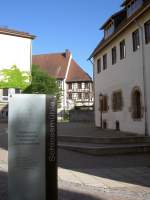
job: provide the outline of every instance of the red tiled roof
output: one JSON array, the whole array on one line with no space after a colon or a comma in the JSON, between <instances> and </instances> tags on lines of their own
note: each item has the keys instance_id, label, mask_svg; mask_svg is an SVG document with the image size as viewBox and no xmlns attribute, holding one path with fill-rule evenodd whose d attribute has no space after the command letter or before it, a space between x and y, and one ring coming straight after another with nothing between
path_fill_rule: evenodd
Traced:
<instances>
[{"instance_id":1,"label":"red tiled roof","mask_svg":"<svg viewBox=\"0 0 150 200\"><path fill-rule=\"evenodd\" d=\"M45 54L37 55L33 55L32 59L32 63L39 66L39 68L45 71L49 76L54 77L58 79L64 79L66 75L69 59L71 55L72 54L68 51L67 51L63 53ZM70 64L68 73L66 82L73 82L88 81L92 81L91 77L72 59Z\"/></svg>"},{"instance_id":2,"label":"red tiled roof","mask_svg":"<svg viewBox=\"0 0 150 200\"><path fill-rule=\"evenodd\" d=\"M88 81L92 82L92 80L90 76L82 69L81 68L76 62L72 59L69 70L67 78L67 80L65 81L70 82L75 82Z\"/></svg>"},{"instance_id":3,"label":"red tiled roof","mask_svg":"<svg viewBox=\"0 0 150 200\"><path fill-rule=\"evenodd\" d=\"M48 73L48 75L59 79L64 79L66 74L69 58L66 53L56 53L52 54L44 54L38 55L34 55L33 54L32 63L38 65L40 68L41 69Z\"/></svg>"},{"instance_id":4,"label":"red tiled roof","mask_svg":"<svg viewBox=\"0 0 150 200\"><path fill-rule=\"evenodd\" d=\"M26 38L34 39L36 36L30 34L26 32L18 31L16 30L3 27L0 27L0 34L3 34L15 36Z\"/></svg>"}]
</instances>

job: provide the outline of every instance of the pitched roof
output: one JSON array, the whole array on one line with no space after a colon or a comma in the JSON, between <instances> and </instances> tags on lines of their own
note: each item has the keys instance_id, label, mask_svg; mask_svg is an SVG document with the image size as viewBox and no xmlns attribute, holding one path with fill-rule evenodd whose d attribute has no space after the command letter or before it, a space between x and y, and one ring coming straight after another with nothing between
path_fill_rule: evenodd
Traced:
<instances>
[{"instance_id":1,"label":"pitched roof","mask_svg":"<svg viewBox=\"0 0 150 200\"><path fill-rule=\"evenodd\" d=\"M143 4L131 17L127 18L124 19L119 25L111 36L110 35L107 39L103 38L96 47L88 59L89 60L94 57L104 48L115 38L120 34L120 32L124 31L124 29L126 29L129 25L135 21L135 19L136 19L149 9L150 9L150 0L145 0Z\"/></svg>"},{"instance_id":2,"label":"pitched roof","mask_svg":"<svg viewBox=\"0 0 150 200\"><path fill-rule=\"evenodd\" d=\"M100 30L103 30L108 23L113 19L118 16L119 16L127 11L124 9L121 10L115 13L110 17L109 17L105 23L101 26Z\"/></svg>"},{"instance_id":3,"label":"pitched roof","mask_svg":"<svg viewBox=\"0 0 150 200\"><path fill-rule=\"evenodd\" d=\"M67 71L68 64L71 54L67 49L66 52L61 53L45 54L37 55L33 55L32 59L32 63L39 66L40 69L45 71L49 76L54 77L58 79L64 79L66 75ZM75 62L76 61L72 59L70 64L66 82L75 82L88 81L92 81L91 77Z\"/></svg>"},{"instance_id":4,"label":"pitched roof","mask_svg":"<svg viewBox=\"0 0 150 200\"><path fill-rule=\"evenodd\" d=\"M72 59L69 70L66 82L78 82L85 81L85 82L87 81L90 82L88 81L92 82L92 80L90 76L75 62L76 61Z\"/></svg>"},{"instance_id":5,"label":"pitched roof","mask_svg":"<svg viewBox=\"0 0 150 200\"><path fill-rule=\"evenodd\" d=\"M56 53L52 54L45 54L37 55L33 55L32 59L32 63L38 65L40 68L41 69L48 73L48 75L59 79L64 79L66 74L68 62L69 60L69 55L68 57L66 53Z\"/></svg>"},{"instance_id":6,"label":"pitched roof","mask_svg":"<svg viewBox=\"0 0 150 200\"><path fill-rule=\"evenodd\" d=\"M3 34L15 36L26 38L34 39L36 36L30 34L26 32L19 31L12 29L11 29L4 27L0 27L0 34Z\"/></svg>"}]
</instances>

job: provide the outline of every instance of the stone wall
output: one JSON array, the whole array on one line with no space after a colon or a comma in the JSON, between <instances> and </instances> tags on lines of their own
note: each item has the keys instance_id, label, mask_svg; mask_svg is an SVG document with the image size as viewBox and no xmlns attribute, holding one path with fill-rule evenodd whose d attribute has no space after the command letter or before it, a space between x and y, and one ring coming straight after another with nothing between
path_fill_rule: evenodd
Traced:
<instances>
[{"instance_id":1,"label":"stone wall","mask_svg":"<svg viewBox=\"0 0 150 200\"><path fill-rule=\"evenodd\" d=\"M94 111L92 110L70 110L69 112L69 116L70 122L94 122Z\"/></svg>"}]
</instances>

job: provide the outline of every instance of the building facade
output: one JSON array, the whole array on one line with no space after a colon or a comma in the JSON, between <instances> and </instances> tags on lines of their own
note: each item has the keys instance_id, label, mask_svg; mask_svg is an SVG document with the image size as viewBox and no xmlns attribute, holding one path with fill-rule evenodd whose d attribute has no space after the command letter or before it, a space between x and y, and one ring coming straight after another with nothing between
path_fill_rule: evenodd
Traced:
<instances>
[{"instance_id":1,"label":"building facade","mask_svg":"<svg viewBox=\"0 0 150 200\"><path fill-rule=\"evenodd\" d=\"M93 59L94 65L94 82L95 104L95 123L97 127L113 129L136 133L146 135L150 135L150 77L149 79L150 73L150 0L125 0L122 5L123 8L118 12L111 16L101 28L104 32L104 37L100 42L91 55L89 59Z\"/></svg>"},{"instance_id":2,"label":"building facade","mask_svg":"<svg viewBox=\"0 0 150 200\"><path fill-rule=\"evenodd\" d=\"M61 53L46 54L38 55L33 55L33 64L37 65L41 69L48 73L49 76L57 78L57 82L62 92L61 99L61 105L59 109L58 110L59 113L74 108L74 106L92 106L93 104L93 95L92 80L90 76L80 67L72 57L71 51L67 50L65 52Z\"/></svg>"},{"instance_id":3,"label":"building facade","mask_svg":"<svg viewBox=\"0 0 150 200\"><path fill-rule=\"evenodd\" d=\"M0 70L6 69L10 69L11 67L15 65L16 67L20 69L20 71L31 72L32 49L32 39L36 38L35 37L35 36L29 34L29 33L13 30L6 28L0 28L0 55L1 53L0 62ZM20 93L20 92L19 88L4 88L0 89L0 119L7 118L8 113L7 109L8 99L8 95L16 93Z\"/></svg>"}]
</instances>

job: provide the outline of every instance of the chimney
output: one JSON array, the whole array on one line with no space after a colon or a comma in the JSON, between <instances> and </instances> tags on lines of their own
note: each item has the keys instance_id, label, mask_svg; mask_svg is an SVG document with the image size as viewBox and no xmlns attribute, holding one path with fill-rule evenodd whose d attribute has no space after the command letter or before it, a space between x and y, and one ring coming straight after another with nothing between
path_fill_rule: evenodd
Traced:
<instances>
[{"instance_id":1,"label":"chimney","mask_svg":"<svg viewBox=\"0 0 150 200\"><path fill-rule=\"evenodd\" d=\"M69 59L71 54L71 53L67 48L65 51L65 57Z\"/></svg>"}]
</instances>

